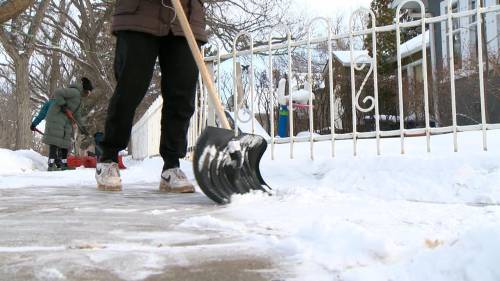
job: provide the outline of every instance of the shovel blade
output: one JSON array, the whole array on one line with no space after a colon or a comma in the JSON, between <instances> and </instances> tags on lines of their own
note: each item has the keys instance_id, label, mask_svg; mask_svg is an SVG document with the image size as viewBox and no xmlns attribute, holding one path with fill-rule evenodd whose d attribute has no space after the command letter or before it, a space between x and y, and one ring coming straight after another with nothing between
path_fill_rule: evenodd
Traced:
<instances>
[{"instance_id":1,"label":"shovel blade","mask_svg":"<svg viewBox=\"0 0 500 281\"><path fill-rule=\"evenodd\" d=\"M234 136L234 131L230 130L213 127L208 127L199 138L195 149L193 163L193 169L197 182L204 193L211 199L219 204L225 204L230 203L232 194L244 194L256 190L262 191L270 193L270 189L263 179L259 169L259 163L267 147L267 143L265 139L260 136L248 134L242 134L237 137ZM234 140L240 141L243 161L241 166L235 165L231 158L229 151L228 143Z\"/></svg>"}]
</instances>

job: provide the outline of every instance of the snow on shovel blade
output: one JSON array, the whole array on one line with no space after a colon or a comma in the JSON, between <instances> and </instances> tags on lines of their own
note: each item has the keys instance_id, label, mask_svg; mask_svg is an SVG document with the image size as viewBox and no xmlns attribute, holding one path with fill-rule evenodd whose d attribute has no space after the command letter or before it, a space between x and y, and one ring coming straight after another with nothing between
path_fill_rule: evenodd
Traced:
<instances>
[{"instance_id":1,"label":"snow on shovel blade","mask_svg":"<svg viewBox=\"0 0 500 281\"><path fill-rule=\"evenodd\" d=\"M196 179L203 192L212 200L220 204L229 204L232 194L244 194L254 190L259 190L269 193L271 189L264 181L260 173L259 166L260 160L264 153L267 147L267 143L265 139L260 136L247 134L242 134L235 138L234 131L213 127L208 127L199 138L196 147L193 162L193 168ZM242 163L234 159L230 143L234 141L239 141L241 148Z\"/></svg>"}]
</instances>

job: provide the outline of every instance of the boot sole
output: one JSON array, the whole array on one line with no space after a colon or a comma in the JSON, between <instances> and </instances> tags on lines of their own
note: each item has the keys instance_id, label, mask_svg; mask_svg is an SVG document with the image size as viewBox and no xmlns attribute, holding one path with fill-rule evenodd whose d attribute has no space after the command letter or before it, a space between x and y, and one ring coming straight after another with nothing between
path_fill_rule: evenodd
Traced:
<instances>
[{"instance_id":1,"label":"boot sole","mask_svg":"<svg viewBox=\"0 0 500 281\"><path fill-rule=\"evenodd\" d=\"M113 192L117 192L122 191L122 187L120 186L110 186L102 185L98 185L98 190L103 191Z\"/></svg>"},{"instance_id":2,"label":"boot sole","mask_svg":"<svg viewBox=\"0 0 500 281\"><path fill-rule=\"evenodd\" d=\"M193 186L186 186L174 188L172 188L163 183L160 183L159 191L161 192L170 193L194 193L195 191L195 190Z\"/></svg>"}]
</instances>

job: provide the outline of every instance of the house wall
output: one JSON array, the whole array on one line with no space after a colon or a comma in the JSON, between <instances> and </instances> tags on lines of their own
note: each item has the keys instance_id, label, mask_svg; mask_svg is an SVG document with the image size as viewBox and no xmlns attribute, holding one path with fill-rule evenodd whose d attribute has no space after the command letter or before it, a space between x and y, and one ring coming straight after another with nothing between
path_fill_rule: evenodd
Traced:
<instances>
[{"instance_id":1,"label":"house wall","mask_svg":"<svg viewBox=\"0 0 500 281\"><path fill-rule=\"evenodd\" d=\"M460 36L460 51L461 61L456 61L457 64L461 65L465 62L469 61L477 56L476 47L477 35L475 27L475 17L463 17L458 20L460 28L459 34ZM486 38L488 50L488 54L497 56L500 54L499 47L499 34L500 16L496 13L488 13L485 18ZM437 62L443 62L439 66L447 68L449 61L448 55L449 51L447 32L447 22L441 22L437 27L435 35L436 41ZM435 16L447 14L448 0L442 0L438 1L430 1L429 11ZM458 11L466 11L475 8L477 0L456 0ZM500 4L500 0L484 0L484 6L491 6Z\"/></svg>"},{"instance_id":2,"label":"house wall","mask_svg":"<svg viewBox=\"0 0 500 281\"><path fill-rule=\"evenodd\" d=\"M434 24L434 28L435 32L434 33L434 37L436 44L436 58L437 62L441 62L443 58L442 45L442 41L441 24ZM430 1L427 6L428 12L432 14L432 16L439 16L441 13L440 6L440 2L442 1ZM437 66L442 68L442 64L438 63Z\"/></svg>"},{"instance_id":3,"label":"house wall","mask_svg":"<svg viewBox=\"0 0 500 281\"><path fill-rule=\"evenodd\" d=\"M497 13L490 13L486 15L486 36L488 44L488 51L490 54L499 55L499 35L500 29L499 31L500 15ZM500 0L485 0L487 5L487 6L491 6L495 5L500 4Z\"/></svg>"}]
</instances>

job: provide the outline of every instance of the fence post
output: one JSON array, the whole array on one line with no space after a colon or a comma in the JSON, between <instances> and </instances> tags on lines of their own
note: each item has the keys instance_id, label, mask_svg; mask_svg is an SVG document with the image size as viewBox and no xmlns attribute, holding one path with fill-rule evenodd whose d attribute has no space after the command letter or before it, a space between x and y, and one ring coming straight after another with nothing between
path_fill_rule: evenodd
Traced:
<instances>
[{"instance_id":1,"label":"fence post","mask_svg":"<svg viewBox=\"0 0 500 281\"><path fill-rule=\"evenodd\" d=\"M210 99L208 99L207 118L207 125L210 126L214 127L216 126L215 107L212 100ZM209 71L213 78L214 74L214 69L212 64L208 63L207 62L207 67ZM219 80L218 83L220 83Z\"/></svg>"},{"instance_id":2,"label":"fence post","mask_svg":"<svg viewBox=\"0 0 500 281\"><path fill-rule=\"evenodd\" d=\"M430 39L429 37L430 43L431 58L432 74L432 92L433 100L434 114L435 122L440 124L441 120L439 111L439 107L438 78L437 68L436 47L436 38L435 34L436 30L435 25L436 24L432 23L429 25Z\"/></svg>"}]
</instances>

